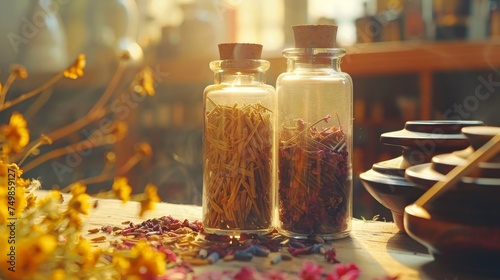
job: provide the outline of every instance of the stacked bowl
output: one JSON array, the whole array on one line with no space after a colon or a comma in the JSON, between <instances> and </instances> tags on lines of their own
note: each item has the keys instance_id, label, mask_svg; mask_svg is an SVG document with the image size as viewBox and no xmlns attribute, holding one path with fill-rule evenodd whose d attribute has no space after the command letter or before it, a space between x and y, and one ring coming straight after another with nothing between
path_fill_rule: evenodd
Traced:
<instances>
[{"instance_id":1,"label":"stacked bowl","mask_svg":"<svg viewBox=\"0 0 500 280\"><path fill-rule=\"evenodd\" d=\"M486 162L480 162L477 167L462 178L446 192L432 200L424 208L413 204L405 208L404 219L404 226L407 234L428 248L436 261L477 273L500 276L500 154L497 154ZM439 181L450 180L445 175L458 166L464 166L469 164L471 154L476 151L496 135L500 135L500 127L479 126L477 127L463 127L462 132L469 140L471 144L468 148L458 151L434 156L430 163L412 166L406 169L405 178L419 189L424 192Z\"/></svg>"},{"instance_id":2,"label":"stacked bowl","mask_svg":"<svg viewBox=\"0 0 500 280\"><path fill-rule=\"evenodd\" d=\"M360 174L360 179L364 187L375 199L392 212L393 218L396 225L401 231L405 231L403 220L403 216L405 207L411 204L424 193L425 188L417 187L414 182L409 182L405 177L405 171L410 167L430 162L434 156L442 154L450 153L454 151L466 149L470 144L469 140L465 135L461 133L462 128L474 126L482 126L483 122L474 120L468 121L439 121L408 121L402 130L385 133L381 135L381 142L387 145L398 146L402 148L402 155L393 159L373 164L372 168L364 173Z\"/></svg>"}]
</instances>

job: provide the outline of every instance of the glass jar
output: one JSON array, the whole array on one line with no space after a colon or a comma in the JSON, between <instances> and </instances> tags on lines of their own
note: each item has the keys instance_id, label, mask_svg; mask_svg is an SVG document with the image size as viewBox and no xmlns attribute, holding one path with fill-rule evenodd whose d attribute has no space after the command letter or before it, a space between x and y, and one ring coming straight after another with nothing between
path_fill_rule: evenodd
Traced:
<instances>
[{"instance_id":1,"label":"glass jar","mask_svg":"<svg viewBox=\"0 0 500 280\"><path fill-rule=\"evenodd\" d=\"M254 52L258 44L220 44L221 59L209 64L215 75L214 84L207 87L204 92L203 161L203 220L204 230L209 233L236 235L243 233L266 233L273 230L274 189L275 175L275 119L276 93L272 86L265 84L265 72L269 69L270 63L260 59L260 52ZM233 49L228 56L222 54L224 46Z\"/></svg>"},{"instance_id":2,"label":"glass jar","mask_svg":"<svg viewBox=\"0 0 500 280\"><path fill-rule=\"evenodd\" d=\"M348 236L351 229L352 205L352 162L353 90L351 77L340 70L340 62L346 50L334 47L336 26L330 25L294 26L296 48L284 49L283 54L287 59L287 71L278 77L276 87L278 98L278 181L277 196L279 217L278 230L286 236L297 238L316 236L326 239L335 239Z\"/></svg>"}]
</instances>

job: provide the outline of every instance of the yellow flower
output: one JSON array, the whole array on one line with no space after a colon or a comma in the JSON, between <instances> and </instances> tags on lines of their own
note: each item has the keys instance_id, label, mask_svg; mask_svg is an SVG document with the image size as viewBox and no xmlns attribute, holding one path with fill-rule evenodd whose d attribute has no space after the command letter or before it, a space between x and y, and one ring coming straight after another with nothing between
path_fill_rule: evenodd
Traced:
<instances>
[{"instance_id":1,"label":"yellow flower","mask_svg":"<svg viewBox=\"0 0 500 280\"><path fill-rule=\"evenodd\" d=\"M26 189L30 186L31 182L31 180L29 179L25 179L21 177L22 171L19 169L17 173L18 174L16 178L16 187L21 187L25 189Z\"/></svg>"},{"instance_id":2,"label":"yellow flower","mask_svg":"<svg viewBox=\"0 0 500 280\"><path fill-rule=\"evenodd\" d=\"M15 196L15 211L16 215L20 215L27 205L26 193L26 189L23 187L16 187Z\"/></svg>"},{"instance_id":3,"label":"yellow flower","mask_svg":"<svg viewBox=\"0 0 500 280\"><path fill-rule=\"evenodd\" d=\"M77 212L86 215L90 214L89 213L90 207L91 209L90 197L88 194L84 193L79 193L81 194L73 195L68 204L69 209L68 210Z\"/></svg>"},{"instance_id":4,"label":"yellow flower","mask_svg":"<svg viewBox=\"0 0 500 280\"><path fill-rule=\"evenodd\" d=\"M50 278L50 280L63 280L67 279L66 277L66 273L64 269L58 268L60 269L56 269L51 273Z\"/></svg>"},{"instance_id":5,"label":"yellow flower","mask_svg":"<svg viewBox=\"0 0 500 280\"><path fill-rule=\"evenodd\" d=\"M69 186L71 195L76 196L80 194L86 193L86 185L85 185L81 183L78 182L74 183Z\"/></svg>"},{"instance_id":6,"label":"yellow flower","mask_svg":"<svg viewBox=\"0 0 500 280\"><path fill-rule=\"evenodd\" d=\"M9 210L7 212L3 211L0 215L0 221L4 219L6 212L11 217L17 216L26 208L27 202L27 191L26 187L30 185L30 180L26 180L21 177L22 172L16 164L6 164L0 161L0 187L3 191L0 191L0 201L5 201L4 205L5 210Z\"/></svg>"},{"instance_id":7,"label":"yellow flower","mask_svg":"<svg viewBox=\"0 0 500 280\"><path fill-rule=\"evenodd\" d=\"M64 76L71 79L76 79L84 75L84 69L86 64L85 55L83 54L79 54L72 66L66 69L63 73Z\"/></svg>"},{"instance_id":8,"label":"yellow flower","mask_svg":"<svg viewBox=\"0 0 500 280\"><path fill-rule=\"evenodd\" d=\"M42 207L47 204L55 202L55 203L59 204L63 202L64 200L63 196L59 191L51 190L46 196L39 200L38 205L38 206Z\"/></svg>"},{"instance_id":9,"label":"yellow flower","mask_svg":"<svg viewBox=\"0 0 500 280\"><path fill-rule=\"evenodd\" d=\"M126 273L130 268L131 264L129 260L123 256L121 255L115 254L113 257L112 261L112 265L116 268L116 271L123 273L121 274L126 274Z\"/></svg>"},{"instance_id":10,"label":"yellow flower","mask_svg":"<svg viewBox=\"0 0 500 280\"><path fill-rule=\"evenodd\" d=\"M17 178L17 172L18 168L16 164L7 164L0 160L0 189L5 189L6 191L8 187L9 177L8 173L15 173ZM12 172L13 169L16 172Z\"/></svg>"},{"instance_id":11,"label":"yellow flower","mask_svg":"<svg viewBox=\"0 0 500 280\"><path fill-rule=\"evenodd\" d=\"M27 123L22 114L17 112L13 112L8 125L3 124L0 128L0 142L4 143L5 154L9 154L12 150L17 153L21 151L29 142L30 137L29 132L27 128Z\"/></svg>"},{"instance_id":12,"label":"yellow flower","mask_svg":"<svg viewBox=\"0 0 500 280\"><path fill-rule=\"evenodd\" d=\"M110 136L111 136L110 141L110 142L114 142L118 141L122 139L127 135L128 127L127 123L123 121L118 121L120 122L116 122Z\"/></svg>"},{"instance_id":13,"label":"yellow flower","mask_svg":"<svg viewBox=\"0 0 500 280\"><path fill-rule=\"evenodd\" d=\"M68 222L67 228L72 228L77 229L81 228L82 224L82 220L78 213L74 211L67 211L66 213L65 211L64 217Z\"/></svg>"},{"instance_id":14,"label":"yellow flower","mask_svg":"<svg viewBox=\"0 0 500 280\"><path fill-rule=\"evenodd\" d=\"M84 239L80 239L77 245L76 244L76 248L75 252L81 257L81 262L79 262L82 268L91 268L95 267L96 264L100 257L100 251L101 250L92 248L92 244L88 241Z\"/></svg>"},{"instance_id":15,"label":"yellow flower","mask_svg":"<svg viewBox=\"0 0 500 280\"><path fill-rule=\"evenodd\" d=\"M136 148L141 155L146 156L148 157L152 155L152 150L151 146L147 143L144 142L139 144L138 145Z\"/></svg>"},{"instance_id":16,"label":"yellow flower","mask_svg":"<svg viewBox=\"0 0 500 280\"><path fill-rule=\"evenodd\" d=\"M116 196L125 203L126 202L130 199L130 195L132 191L132 189L128 183L128 182L127 178L123 177L116 177L113 184L112 189Z\"/></svg>"},{"instance_id":17,"label":"yellow flower","mask_svg":"<svg viewBox=\"0 0 500 280\"><path fill-rule=\"evenodd\" d=\"M31 193L27 196L26 201L26 209L28 209L32 208L36 205L36 201L37 197L32 193Z\"/></svg>"},{"instance_id":18,"label":"yellow flower","mask_svg":"<svg viewBox=\"0 0 500 280\"><path fill-rule=\"evenodd\" d=\"M127 279L132 278L139 276L137 279L148 279L153 277L151 276L156 276L164 274L166 270L166 264L165 255L151 247L145 240L141 240L133 247L130 253L131 257L128 261L128 263L122 260L118 256L117 262L114 261L115 265L120 265L125 270L120 270Z\"/></svg>"},{"instance_id":19,"label":"yellow flower","mask_svg":"<svg viewBox=\"0 0 500 280\"><path fill-rule=\"evenodd\" d=\"M160 202L160 199L157 193L157 187L151 184L149 184L145 187L144 194L145 198L140 200L141 207L139 216L142 217L146 211L153 210L155 207L155 203Z\"/></svg>"},{"instance_id":20,"label":"yellow flower","mask_svg":"<svg viewBox=\"0 0 500 280\"><path fill-rule=\"evenodd\" d=\"M133 84L134 91L139 94L144 96L145 95L154 96L155 94L155 89L154 85L155 81L154 79L153 72L150 67L145 67L137 74Z\"/></svg>"},{"instance_id":21,"label":"yellow flower","mask_svg":"<svg viewBox=\"0 0 500 280\"><path fill-rule=\"evenodd\" d=\"M28 77L28 73L26 69L21 65L16 65L18 64L11 66L10 72L16 76L17 78L24 79Z\"/></svg>"},{"instance_id":22,"label":"yellow flower","mask_svg":"<svg viewBox=\"0 0 500 280\"><path fill-rule=\"evenodd\" d=\"M1 159L0 161L0 188L4 188L7 184L6 179L7 181L8 168L8 164L4 163Z\"/></svg>"},{"instance_id":23,"label":"yellow flower","mask_svg":"<svg viewBox=\"0 0 500 280\"><path fill-rule=\"evenodd\" d=\"M52 252L56 249L57 245L57 240L55 236L44 234L33 238L32 237L20 239L16 244L17 255L16 262L17 260L16 269L16 276L27 279L39 270L41 264L42 264L51 256Z\"/></svg>"}]
</instances>

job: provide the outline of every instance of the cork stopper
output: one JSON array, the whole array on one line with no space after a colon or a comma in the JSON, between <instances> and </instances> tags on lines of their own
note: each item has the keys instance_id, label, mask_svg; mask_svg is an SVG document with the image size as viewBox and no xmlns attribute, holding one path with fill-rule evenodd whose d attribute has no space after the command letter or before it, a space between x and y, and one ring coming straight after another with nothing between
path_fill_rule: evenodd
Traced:
<instances>
[{"instance_id":1,"label":"cork stopper","mask_svg":"<svg viewBox=\"0 0 500 280\"><path fill-rule=\"evenodd\" d=\"M223 43L218 45L220 57L221 60L232 59L261 59L262 50L263 46L259 44L249 43Z\"/></svg>"},{"instance_id":2,"label":"cork stopper","mask_svg":"<svg viewBox=\"0 0 500 280\"><path fill-rule=\"evenodd\" d=\"M335 25L321 24L319 25L296 25L292 27L294 33L295 43L295 48L333 48L336 46L336 42L337 26Z\"/></svg>"}]
</instances>

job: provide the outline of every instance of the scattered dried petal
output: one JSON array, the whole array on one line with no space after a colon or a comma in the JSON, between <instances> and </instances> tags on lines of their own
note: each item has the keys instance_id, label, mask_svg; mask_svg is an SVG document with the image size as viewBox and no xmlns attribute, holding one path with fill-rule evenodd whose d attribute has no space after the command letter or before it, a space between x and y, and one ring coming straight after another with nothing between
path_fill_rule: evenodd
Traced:
<instances>
[{"instance_id":1,"label":"scattered dried petal","mask_svg":"<svg viewBox=\"0 0 500 280\"><path fill-rule=\"evenodd\" d=\"M100 236L98 237L89 239L91 240L91 241L96 243L100 242L104 242L106 240L106 236Z\"/></svg>"}]
</instances>

